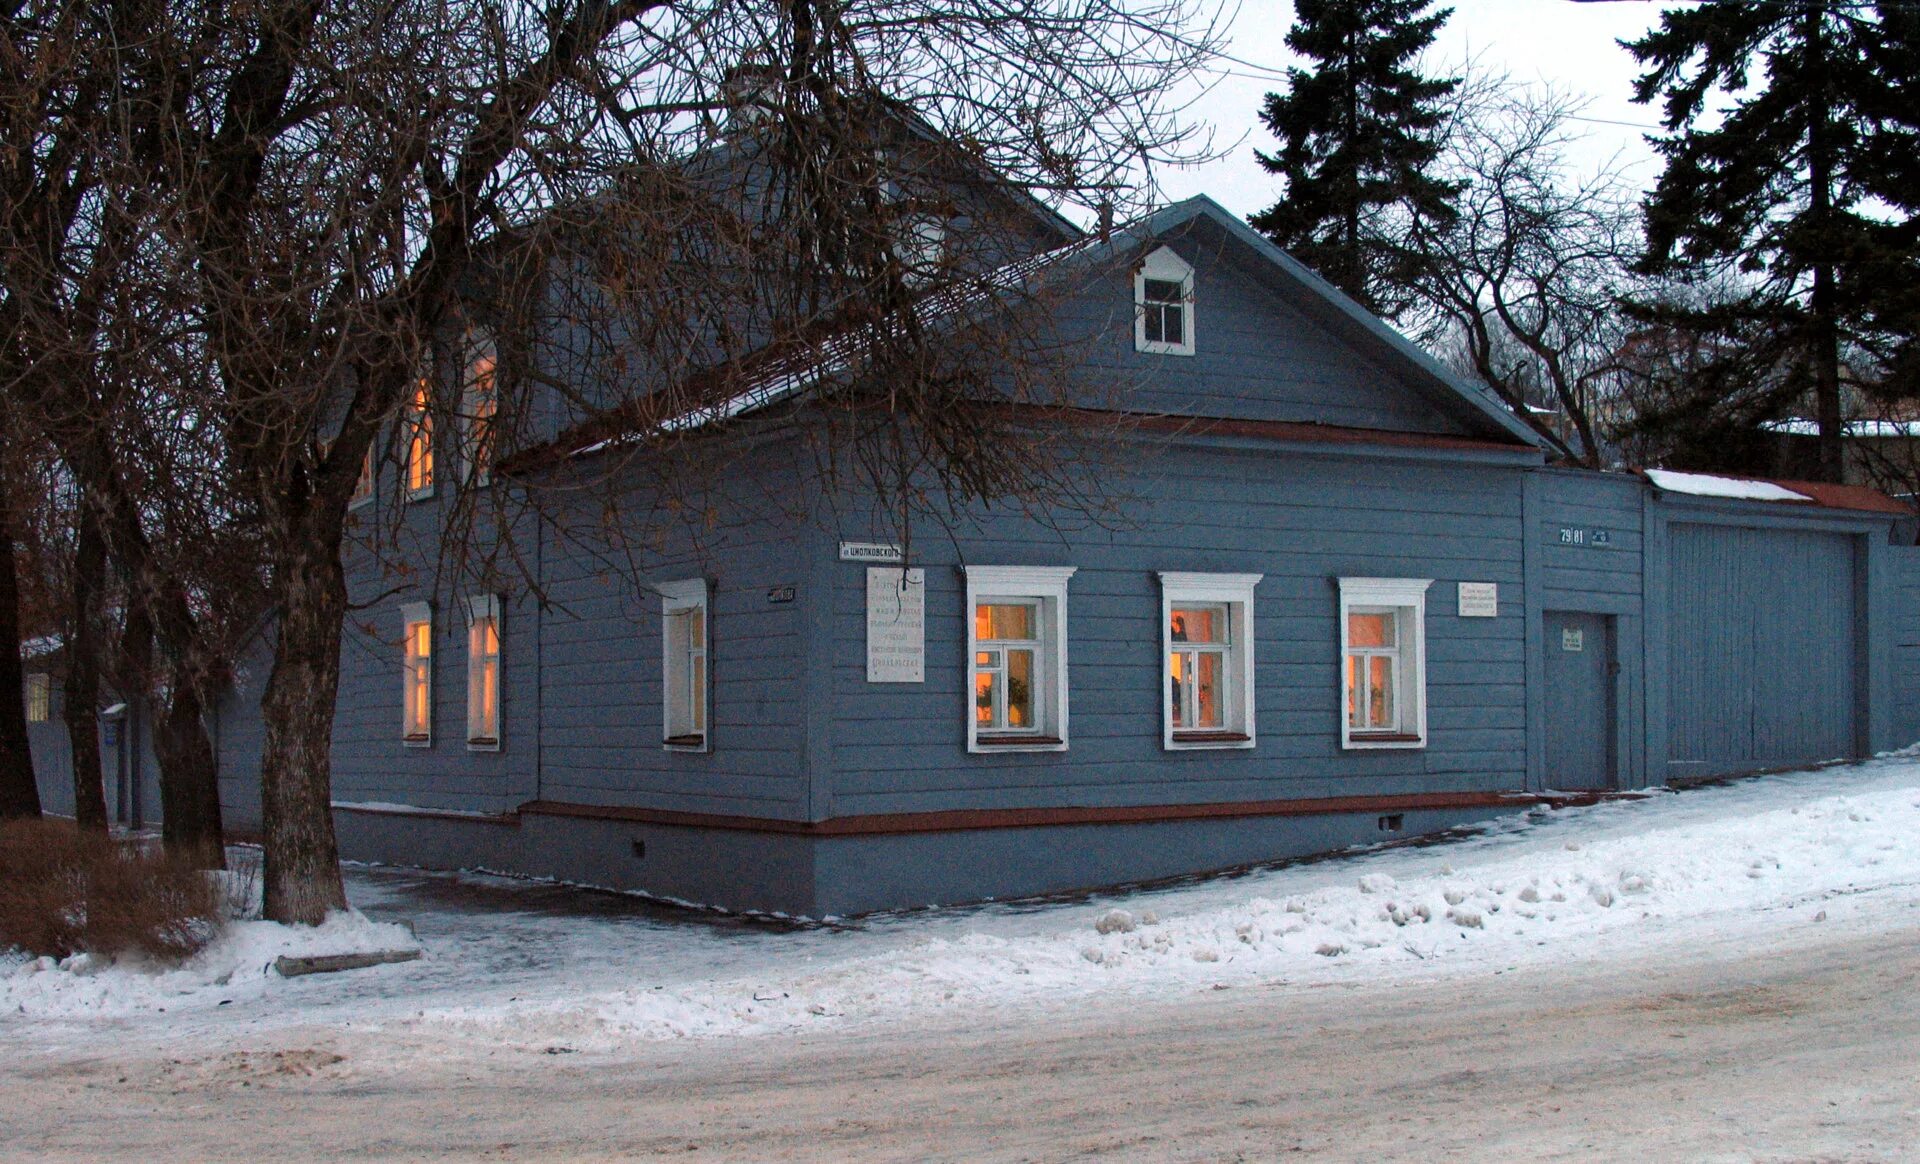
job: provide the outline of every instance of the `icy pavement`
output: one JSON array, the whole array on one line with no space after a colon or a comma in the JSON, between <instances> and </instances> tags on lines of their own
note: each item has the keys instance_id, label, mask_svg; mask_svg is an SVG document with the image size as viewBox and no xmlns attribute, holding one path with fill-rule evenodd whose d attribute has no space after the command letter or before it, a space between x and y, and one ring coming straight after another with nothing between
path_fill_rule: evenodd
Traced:
<instances>
[{"instance_id":1,"label":"icy pavement","mask_svg":"<svg viewBox=\"0 0 1920 1164\"><path fill-rule=\"evenodd\" d=\"M1484 974L1541 961L1626 957L1639 950L1760 935L1798 924L1873 929L1920 902L1920 760L1903 756L1674 794L1512 817L1449 843L1388 849L1072 903L1010 904L882 916L844 925L803 927L672 910L638 899L479 875L350 868L348 893L364 918L341 917L334 939L354 949L400 941L389 921L408 920L427 953L412 963L284 981L267 968L276 952L322 952L322 935L250 923L176 972L0 959L0 1043L46 1050L122 1040L222 1043L244 1032L305 1024L399 1031L416 1038L540 1049L611 1050L640 1039L723 1036L1075 1006L1099 999L1168 998L1218 986Z\"/></svg>"}]
</instances>

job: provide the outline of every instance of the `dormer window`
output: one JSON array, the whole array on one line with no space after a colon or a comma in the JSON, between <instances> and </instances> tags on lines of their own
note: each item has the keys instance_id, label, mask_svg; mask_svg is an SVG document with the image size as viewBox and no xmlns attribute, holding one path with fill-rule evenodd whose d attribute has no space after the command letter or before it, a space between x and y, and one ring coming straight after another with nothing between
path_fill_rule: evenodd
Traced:
<instances>
[{"instance_id":1,"label":"dormer window","mask_svg":"<svg viewBox=\"0 0 1920 1164\"><path fill-rule=\"evenodd\" d=\"M1190 356L1194 353L1194 291L1193 269L1170 248L1162 247L1146 257L1135 273L1136 327L1136 351Z\"/></svg>"}]
</instances>

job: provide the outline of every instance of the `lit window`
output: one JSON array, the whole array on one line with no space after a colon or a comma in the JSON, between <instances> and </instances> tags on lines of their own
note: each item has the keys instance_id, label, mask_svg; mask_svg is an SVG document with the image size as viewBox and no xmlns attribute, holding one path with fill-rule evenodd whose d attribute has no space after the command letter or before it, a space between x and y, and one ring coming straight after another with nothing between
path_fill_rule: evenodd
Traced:
<instances>
[{"instance_id":1,"label":"lit window","mask_svg":"<svg viewBox=\"0 0 1920 1164\"><path fill-rule=\"evenodd\" d=\"M703 578L662 585L663 697L663 743L670 750L709 751L708 591Z\"/></svg>"},{"instance_id":2,"label":"lit window","mask_svg":"<svg viewBox=\"0 0 1920 1164\"><path fill-rule=\"evenodd\" d=\"M403 739L408 746L427 747L432 739L432 620L429 606L424 603L409 603L402 606L404 662L403 667Z\"/></svg>"},{"instance_id":3,"label":"lit window","mask_svg":"<svg viewBox=\"0 0 1920 1164\"><path fill-rule=\"evenodd\" d=\"M1192 268L1169 248L1162 247L1146 257L1135 274L1136 324L1136 349L1143 352L1192 356L1194 352L1194 280Z\"/></svg>"},{"instance_id":4,"label":"lit window","mask_svg":"<svg viewBox=\"0 0 1920 1164\"><path fill-rule=\"evenodd\" d=\"M465 479L483 486L490 480L490 467L494 456L496 419L498 410L497 374L497 352L491 337L485 333L473 333L469 338L463 385L462 473Z\"/></svg>"},{"instance_id":5,"label":"lit window","mask_svg":"<svg viewBox=\"0 0 1920 1164\"><path fill-rule=\"evenodd\" d=\"M1253 592L1262 575L1161 572L1163 656L1166 661L1163 743L1168 749L1254 747L1253 654Z\"/></svg>"},{"instance_id":6,"label":"lit window","mask_svg":"<svg viewBox=\"0 0 1920 1164\"><path fill-rule=\"evenodd\" d=\"M1422 747L1426 741L1424 631L1424 600L1432 580L1365 578L1341 578L1340 584L1343 693L1342 746L1353 749Z\"/></svg>"},{"instance_id":7,"label":"lit window","mask_svg":"<svg viewBox=\"0 0 1920 1164\"><path fill-rule=\"evenodd\" d=\"M42 723L50 720L51 708L51 695L50 676L46 673L32 673L24 676L25 714L28 723Z\"/></svg>"},{"instance_id":8,"label":"lit window","mask_svg":"<svg viewBox=\"0 0 1920 1164\"><path fill-rule=\"evenodd\" d=\"M969 684L968 748L974 752L1013 750L1064 750L1067 745L1067 699L1066 588L1074 568L968 566L967 576Z\"/></svg>"},{"instance_id":9,"label":"lit window","mask_svg":"<svg viewBox=\"0 0 1920 1164\"><path fill-rule=\"evenodd\" d=\"M430 407L429 380L423 376L417 383L416 391L408 409L407 430L406 484L409 499L419 499L431 496L434 483L433 425Z\"/></svg>"},{"instance_id":10,"label":"lit window","mask_svg":"<svg viewBox=\"0 0 1920 1164\"><path fill-rule=\"evenodd\" d=\"M498 750L501 743L501 669L500 665L501 613L497 596L473 596L469 601L467 746L474 750Z\"/></svg>"}]
</instances>

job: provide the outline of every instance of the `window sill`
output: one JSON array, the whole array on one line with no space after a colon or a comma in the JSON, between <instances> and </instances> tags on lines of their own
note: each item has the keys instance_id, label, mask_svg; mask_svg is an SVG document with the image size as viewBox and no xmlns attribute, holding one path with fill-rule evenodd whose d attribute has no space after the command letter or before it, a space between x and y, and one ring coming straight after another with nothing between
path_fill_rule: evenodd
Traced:
<instances>
[{"instance_id":1,"label":"window sill","mask_svg":"<svg viewBox=\"0 0 1920 1164\"><path fill-rule=\"evenodd\" d=\"M487 738L479 738L467 740L467 750L474 752L500 752L502 748L501 742L497 739Z\"/></svg>"},{"instance_id":2,"label":"window sill","mask_svg":"<svg viewBox=\"0 0 1920 1164\"><path fill-rule=\"evenodd\" d=\"M668 750L690 752L702 752L707 750L705 736L701 734L690 734L664 738L662 746Z\"/></svg>"},{"instance_id":3,"label":"window sill","mask_svg":"<svg viewBox=\"0 0 1920 1164\"><path fill-rule=\"evenodd\" d=\"M980 752L1055 751L1066 751L1066 742L1059 737L1035 734L1014 735L976 735L971 751Z\"/></svg>"},{"instance_id":4,"label":"window sill","mask_svg":"<svg viewBox=\"0 0 1920 1164\"><path fill-rule=\"evenodd\" d=\"M1189 344L1174 344L1150 341L1141 341L1136 346L1136 350L1141 353L1148 354L1186 356L1192 357L1195 353L1194 345Z\"/></svg>"},{"instance_id":5,"label":"window sill","mask_svg":"<svg viewBox=\"0 0 1920 1164\"><path fill-rule=\"evenodd\" d=\"M409 503L430 500L434 495L434 486L429 485L420 489L411 489L406 492L406 498Z\"/></svg>"},{"instance_id":6,"label":"window sill","mask_svg":"<svg viewBox=\"0 0 1920 1164\"><path fill-rule=\"evenodd\" d=\"M1254 746L1254 739L1246 733L1227 731L1176 731L1171 734L1167 746L1172 749L1231 748L1250 748Z\"/></svg>"},{"instance_id":7,"label":"window sill","mask_svg":"<svg viewBox=\"0 0 1920 1164\"><path fill-rule=\"evenodd\" d=\"M374 494L369 493L363 496L351 497L348 508L350 512L361 509L371 504L374 499Z\"/></svg>"},{"instance_id":8,"label":"window sill","mask_svg":"<svg viewBox=\"0 0 1920 1164\"><path fill-rule=\"evenodd\" d=\"M410 748L427 748L431 746L432 741L430 736L405 736L403 740L403 746Z\"/></svg>"},{"instance_id":9,"label":"window sill","mask_svg":"<svg viewBox=\"0 0 1920 1164\"><path fill-rule=\"evenodd\" d=\"M1352 733L1346 738L1345 745L1348 749L1419 748L1426 746L1424 737L1411 733L1394 733L1375 732L1371 733Z\"/></svg>"}]
</instances>

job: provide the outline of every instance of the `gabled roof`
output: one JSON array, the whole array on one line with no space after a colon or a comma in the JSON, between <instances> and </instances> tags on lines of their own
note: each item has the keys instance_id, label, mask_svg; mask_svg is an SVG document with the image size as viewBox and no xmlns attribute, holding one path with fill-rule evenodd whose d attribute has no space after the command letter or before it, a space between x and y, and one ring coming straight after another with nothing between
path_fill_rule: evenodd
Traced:
<instances>
[{"instance_id":1,"label":"gabled roof","mask_svg":"<svg viewBox=\"0 0 1920 1164\"><path fill-rule=\"evenodd\" d=\"M917 327L936 327L991 306L1003 296L1130 262L1149 245L1204 222L1250 252L1273 277L1302 292L1354 336L1373 346L1384 363L1439 399L1460 405L1499 441L1538 450L1541 439L1486 389L1455 376L1410 341L1206 196L1201 195L1173 204L1101 236L1089 236L937 290L912 306ZM631 400L568 429L549 443L508 458L502 470L510 472L540 461L594 453L642 431L684 432L743 416L796 397L826 377L843 373L879 338L868 326L824 334L815 342L797 343L753 354L732 368L740 387L722 401L663 416L658 396Z\"/></svg>"}]
</instances>

